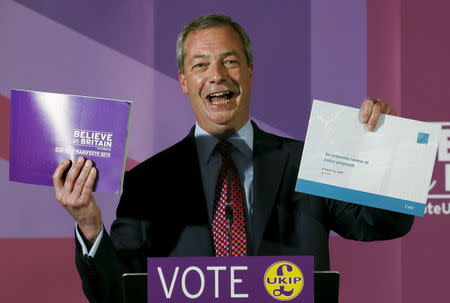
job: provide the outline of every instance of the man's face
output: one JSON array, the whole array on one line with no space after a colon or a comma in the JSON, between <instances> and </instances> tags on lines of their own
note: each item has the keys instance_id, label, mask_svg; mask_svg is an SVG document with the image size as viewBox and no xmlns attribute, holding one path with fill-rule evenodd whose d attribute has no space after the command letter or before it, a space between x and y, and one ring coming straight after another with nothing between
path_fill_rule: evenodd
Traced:
<instances>
[{"instance_id":1,"label":"man's face","mask_svg":"<svg viewBox=\"0 0 450 303\"><path fill-rule=\"evenodd\" d=\"M214 135L219 136L231 131L236 131L248 121L253 65L248 65L241 41L237 33L230 26L220 26L194 31L187 36L185 44L184 73L178 73L182 91L188 95L198 123L205 130Z\"/></svg>"}]
</instances>

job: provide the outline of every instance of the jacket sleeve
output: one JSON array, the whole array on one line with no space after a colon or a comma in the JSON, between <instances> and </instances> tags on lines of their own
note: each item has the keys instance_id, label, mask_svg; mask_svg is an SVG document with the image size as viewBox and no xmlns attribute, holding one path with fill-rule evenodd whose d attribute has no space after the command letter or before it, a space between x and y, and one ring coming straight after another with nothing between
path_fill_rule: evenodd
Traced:
<instances>
[{"instance_id":1,"label":"jacket sleeve","mask_svg":"<svg viewBox=\"0 0 450 303\"><path fill-rule=\"evenodd\" d=\"M143 249L148 243L148 229L150 224L146 221L142 219L121 216L119 213L117 218L112 225L110 236L104 227L102 238L95 254L93 257L83 255L80 243L76 240L76 265L82 281L83 291L90 302L103 303L103 302L114 303L123 303L122 278L123 273L140 272L146 272L146 257ZM125 176L124 192L121 197L120 205L129 205L134 196L130 197L135 189L131 181L127 172Z\"/></svg>"},{"instance_id":2,"label":"jacket sleeve","mask_svg":"<svg viewBox=\"0 0 450 303\"><path fill-rule=\"evenodd\" d=\"M83 255L80 243L76 240L76 265L82 281L82 287L85 294L89 301L93 303L110 302L116 303L123 302L122 293L121 276L126 271L125 267L121 263L114 246L106 230L103 234L100 244L94 257L86 256Z\"/></svg>"},{"instance_id":3,"label":"jacket sleeve","mask_svg":"<svg viewBox=\"0 0 450 303\"><path fill-rule=\"evenodd\" d=\"M330 228L343 237L349 239L364 241L386 240L400 237L405 235L411 228L414 220L414 216L404 214L376 208L328 199L326 199L330 217Z\"/></svg>"}]
</instances>

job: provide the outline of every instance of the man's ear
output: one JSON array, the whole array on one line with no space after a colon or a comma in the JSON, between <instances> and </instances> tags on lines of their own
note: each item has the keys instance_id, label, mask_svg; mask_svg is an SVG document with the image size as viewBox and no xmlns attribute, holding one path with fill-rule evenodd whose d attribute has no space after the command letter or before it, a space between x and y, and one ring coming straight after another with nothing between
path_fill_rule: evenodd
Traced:
<instances>
[{"instance_id":1,"label":"man's ear","mask_svg":"<svg viewBox=\"0 0 450 303\"><path fill-rule=\"evenodd\" d=\"M250 84L251 83L253 82L253 64L249 64L247 68L248 68Z\"/></svg>"},{"instance_id":2,"label":"man's ear","mask_svg":"<svg viewBox=\"0 0 450 303\"><path fill-rule=\"evenodd\" d=\"M185 74L180 71L178 71L178 77L182 91L184 94L188 94L188 89L186 81Z\"/></svg>"}]
</instances>

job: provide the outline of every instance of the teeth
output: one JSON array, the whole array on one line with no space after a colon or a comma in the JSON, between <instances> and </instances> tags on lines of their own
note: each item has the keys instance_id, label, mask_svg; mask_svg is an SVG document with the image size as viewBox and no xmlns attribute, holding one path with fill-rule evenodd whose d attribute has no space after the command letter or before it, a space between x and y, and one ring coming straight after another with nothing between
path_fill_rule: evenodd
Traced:
<instances>
[{"instance_id":1,"label":"teeth","mask_svg":"<svg viewBox=\"0 0 450 303\"><path fill-rule=\"evenodd\" d=\"M228 92L224 92L214 93L209 95L210 98L217 97L219 97L227 95L229 92L227 91Z\"/></svg>"},{"instance_id":2,"label":"teeth","mask_svg":"<svg viewBox=\"0 0 450 303\"><path fill-rule=\"evenodd\" d=\"M227 100L219 101L212 101L212 104L215 105L223 105L229 103L230 101L228 98Z\"/></svg>"}]
</instances>

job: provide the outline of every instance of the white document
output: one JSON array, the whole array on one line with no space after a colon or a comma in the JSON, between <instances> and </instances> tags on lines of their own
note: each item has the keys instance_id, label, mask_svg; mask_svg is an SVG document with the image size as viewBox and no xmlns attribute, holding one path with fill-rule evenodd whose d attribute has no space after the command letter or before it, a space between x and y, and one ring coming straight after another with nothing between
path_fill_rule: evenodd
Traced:
<instances>
[{"instance_id":1,"label":"white document","mask_svg":"<svg viewBox=\"0 0 450 303\"><path fill-rule=\"evenodd\" d=\"M364 124L359 122L359 109L315 100L314 99L296 186L296 191L359 204L420 216L424 214L439 138L441 126L433 124L382 114L374 132L369 132Z\"/></svg>"}]
</instances>

